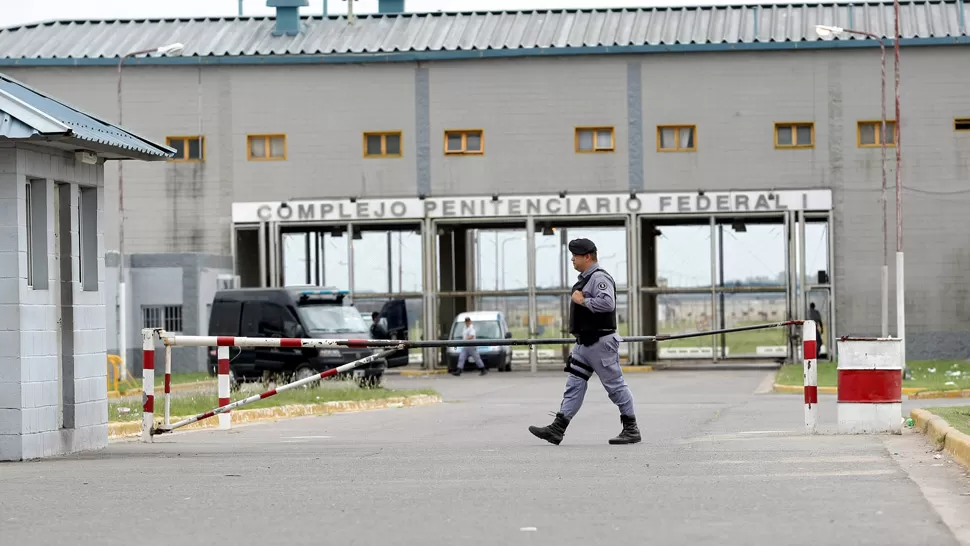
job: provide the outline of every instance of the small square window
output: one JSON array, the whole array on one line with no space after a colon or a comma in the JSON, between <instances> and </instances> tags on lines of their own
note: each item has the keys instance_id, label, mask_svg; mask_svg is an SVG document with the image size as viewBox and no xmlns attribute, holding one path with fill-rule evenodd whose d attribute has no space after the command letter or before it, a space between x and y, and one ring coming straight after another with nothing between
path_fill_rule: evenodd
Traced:
<instances>
[{"instance_id":1,"label":"small square window","mask_svg":"<svg viewBox=\"0 0 970 546\"><path fill-rule=\"evenodd\" d=\"M286 160L286 135L250 135L248 138L248 159L255 161Z\"/></svg>"},{"instance_id":2,"label":"small square window","mask_svg":"<svg viewBox=\"0 0 970 546\"><path fill-rule=\"evenodd\" d=\"M175 149L175 155L169 160L176 162L198 162L204 160L204 137L200 136L174 136L165 138L167 145Z\"/></svg>"},{"instance_id":3,"label":"small square window","mask_svg":"<svg viewBox=\"0 0 970 546\"><path fill-rule=\"evenodd\" d=\"M882 120L877 121L860 121L857 126L858 147L863 148L881 147L883 142L882 137ZM895 146L895 120L886 120L886 146L889 147Z\"/></svg>"},{"instance_id":4,"label":"small square window","mask_svg":"<svg viewBox=\"0 0 970 546\"><path fill-rule=\"evenodd\" d=\"M575 138L576 148L576 152L582 153L611 152L615 150L614 128L610 127L604 128L577 128Z\"/></svg>"},{"instance_id":5,"label":"small square window","mask_svg":"<svg viewBox=\"0 0 970 546\"><path fill-rule=\"evenodd\" d=\"M970 118L958 118L954 120L954 127L955 131L966 132L970 132Z\"/></svg>"},{"instance_id":6,"label":"small square window","mask_svg":"<svg viewBox=\"0 0 970 546\"><path fill-rule=\"evenodd\" d=\"M393 133L364 133L364 157L401 157L401 132Z\"/></svg>"},{"instance_id":7,"label":"small square window","mask_svg":"<svg viewBox=\"0 0 970 546\"><path fill-rule=\"evenodd\" d=\"M696 151L697 147L696 138L696 126L691 125L681 126L672 126L658 126L657 133L658 142L657 146L659 151L666 152L681 152Z\"/></svg>"},{"instance_id":8,"label":"small square window","mask_svg":"<svg viewBox=\"0 0 970 546\"><path fill-rule=\"evenodd\" d=\"M775 124L775 148L814 148L814 123L785 122Z\"/></svg>"},{"instance_id":9,"label":"small square window","mask_svg":"<svg viewBox=\"0 0 970 546\"><path fill-rule=\"evenodd\" d=\"M449 155L468 155L483 154L484 150L483 143L483 132L479 130L462 130L458 131L445 131L445 153Z\"/></svg>"}]
</instances>

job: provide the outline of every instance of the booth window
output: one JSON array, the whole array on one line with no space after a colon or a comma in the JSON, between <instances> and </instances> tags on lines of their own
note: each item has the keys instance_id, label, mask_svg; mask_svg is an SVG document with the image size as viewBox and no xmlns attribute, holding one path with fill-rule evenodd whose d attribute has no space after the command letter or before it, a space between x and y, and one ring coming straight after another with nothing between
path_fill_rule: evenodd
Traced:
<instances>
[{"instance_id":1,"label":"booth window","mask_svg":"<svg viewBox=\"0 0 970 546\"><path fill-rule=\"evenodd\" d=\"M281 134L274 135L248 135L247 140L247 159L251 161L279 161L287 159L287 147L286 136Z\"/></svg>"},{"instance_id":2,"label":"booth window","mask_svg":"<svg viewBox=\"0 0 970 546\"><path fill-rule=\"evenodd\" d=\"M954 121L954 130L960 132L970 132L970 118L956 118Z\"/></svg>"},{"instance_id":3,"label":"booth window","mask_svg":"<svg viewBox=\"0 0 970 546\"><path fill-rule=\"evenodd\" d=\"M28 179L25 189L27 252L27 286L35 290L47 290L49 286L47 245L48 237L48 215L47 204L48 198L47 181L43 179Z\"/></svg>"}]
</instances>

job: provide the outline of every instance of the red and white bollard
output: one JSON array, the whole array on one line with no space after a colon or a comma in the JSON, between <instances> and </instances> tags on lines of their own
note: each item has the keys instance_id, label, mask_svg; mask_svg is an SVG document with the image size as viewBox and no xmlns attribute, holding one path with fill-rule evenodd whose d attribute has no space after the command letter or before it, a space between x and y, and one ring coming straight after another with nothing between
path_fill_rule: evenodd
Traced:
<instances>
[{"instance_id":1,"label":"red and white bollard","mask_svg":"<svg viewBox=\"0 0 970 546\"><path fill-rule=\"evenodd\" d=\"M902 343L900 338L844 338L838 340L838 430L839 434L890 433L902 434Z\"/></svg>"},{"instance_id":2,"label":"red and white bollard","mask_svg":"<svg viewBox=\"0 0 970 546\"><path fill-rule=\"evenodd\" d=\"M802 334L804 379L805 426L808 433L817 433L818 413L817 363L817 358L816 323L811 320L804 320Z\"/></svg>"},{"instance_id":3,"label":"red and white bollard","mask_svg":"<svg viewBox=\"0 0 970 546\"><path fill-rule=\"evenodd\" d=\"M230 401L230 379L229 346L217 346L218 370L218 407L223 407L229 405ZM227 412L218 414L219 430L229 430L231 427L231 417L230 412Z\"/></svg>"},{"instance_id":4,"label":"red and white bollard","mask_svg":"<svg viewBox=\"0 0 970 546\"><path fill-rule=\"evenodd\" d=\"M148 442L151 438L151 432L154 425L154 375L155 361L154 330L150 329L142 329L143 341L143 409L142 440Z\"/></svg>"}]
</instances>

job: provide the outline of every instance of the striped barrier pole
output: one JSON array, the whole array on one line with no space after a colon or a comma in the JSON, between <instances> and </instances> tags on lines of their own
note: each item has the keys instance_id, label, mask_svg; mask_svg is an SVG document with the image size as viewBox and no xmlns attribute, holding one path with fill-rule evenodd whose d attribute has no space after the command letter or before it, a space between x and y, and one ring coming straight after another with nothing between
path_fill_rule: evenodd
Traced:
<instances>
[{"instance_id":1,"label":"striped barrier pole","mask_svg":"<svg viewBox=\"0 0 970 546\"><path fill-rule=\"evenodd\" d=\"M149 441L154 423L154 364L155 358L154 335L154 330L150 329L142 329L143 343L143 411L142 434L142 441Z\"/></svg>"},{"instance_id":2,"label":"striped barrier pole","mask_svg":"<svg viewBox=\"0 0 970 546\"><path fill-rule=\"evenodd\" d=\"M228 412L239 407L267 398L294 388L299 387L320 379L336 375L353 369L357 367L391 355L404 348L403 344L396 347L376 353L366 357L317 374L253 396L224 405L221 405L217 408L160 428L150 428L150 435L158 435L170 432L182 427L216 415L224 415Z\"/></svg>"},{"instance_id":3,"label":"striped barrier pole","mask_svg":"<svg viewBox=\"0 0 970 546\"><path fill-rule=\"evenodd\" d=\"M261 338L251 337L170 335L163 332L160 337L165 345L199 347L238 347L242 348L265 347L296 348L320 348L335 347L368 348L396 347L409 348L426 348L488 346L556 345L576 343L576 338L480 339L468 340L380 340L358 339L284 338ZM656 342L763 329L804 324L801 320L786 321L731 328L675 334L663 334L647 336L621 336L621 342L631 343Z\"/></svg>"},{"instance_id":4,"label":"striped barrier pole","mask_svg":"<svg viewBox=\"0 0 970 546\"><path fill-rule=\"evenodd\" d=\"M165 366L164 389L164 424L168 425L170 420L171 386L172 353L172 347L167 345L165 347Z\"/></svg>"},{"instance_id":5,"label":"striped barrier pole","mask_svg":"<svg viewBox=\"0 0 970 546\"><path fill-rule=\"evenodd\" d=\"M224 407L230 404L230 379L229 374L230 370L229 355L229 346L220 346L217 348L218 368L218 403L220 407ZM219 424L219 429L228 431L231 427L231 416L227 410L225 413L220 413L218 418Z\"/></svg>"},{"instance_id":6,"label":"striped barrier pole","mask_svg":"<svg viewBox=\"0 0 970 546\"><path fill-rule=\"evenodd\" d=\"M817 364L816 323L810 319L803 322L802 345L804 376L805 425L807 432L813 434L817 432L818 414Z\"/></svg>"}]
</instances>

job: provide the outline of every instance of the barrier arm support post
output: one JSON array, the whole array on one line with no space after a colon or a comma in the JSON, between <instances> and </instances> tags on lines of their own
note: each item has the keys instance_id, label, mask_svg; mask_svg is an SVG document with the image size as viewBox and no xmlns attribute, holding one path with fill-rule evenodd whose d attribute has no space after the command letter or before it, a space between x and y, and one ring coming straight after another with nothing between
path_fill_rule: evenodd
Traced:
<instances>
[{"instance_id":1,"label":"barrier arm support post","mask_svg":"<svg viewBox=\"0 0 970 546\"><path fill-rule=\"evenodd\" d=\"M142 329L143 345L143 406L142 433L141 438L143 442L150 442L154 423L154 389L155 347L154 340L155 330L148 328Z\"/></svg>"},{"instance_id":2,"label":"barrier arm support post","mask_svg":"<svg viewBox=\"0 0 970 546\"><path fill-rule=\"evenodd\" d=\"M165 347L165 367L164 390L164 417L163 422L166 426L170 423L171 383L172 357L172 347L167 345Z\"/></svg>"},{"instance_id":3,"label":"barrier arm support post","mask_svg":"<svg viewBox=\"0 0 970 546\"><path fill-rule=\"evenodd\" d=\"M803 324L802 332L804 379L805 425L807 433L813 434L817 432L818 414L817 362L816 322L811 320L805 320Z\"/></svg>"},{"instance_id":4,"label":"barrier arm support post","mask_svg":"<svg viewBox=\"0 0 970 546\"><path fill-rule=\"evenodd\" d=\"M230 404L230 377L229 346L217 346L218 370L218 403L219 407L224 407ZM229 430L231 427L231 414L228 412L218 414L218 428L221 430Z\"/></svg>"}]
</instances>

